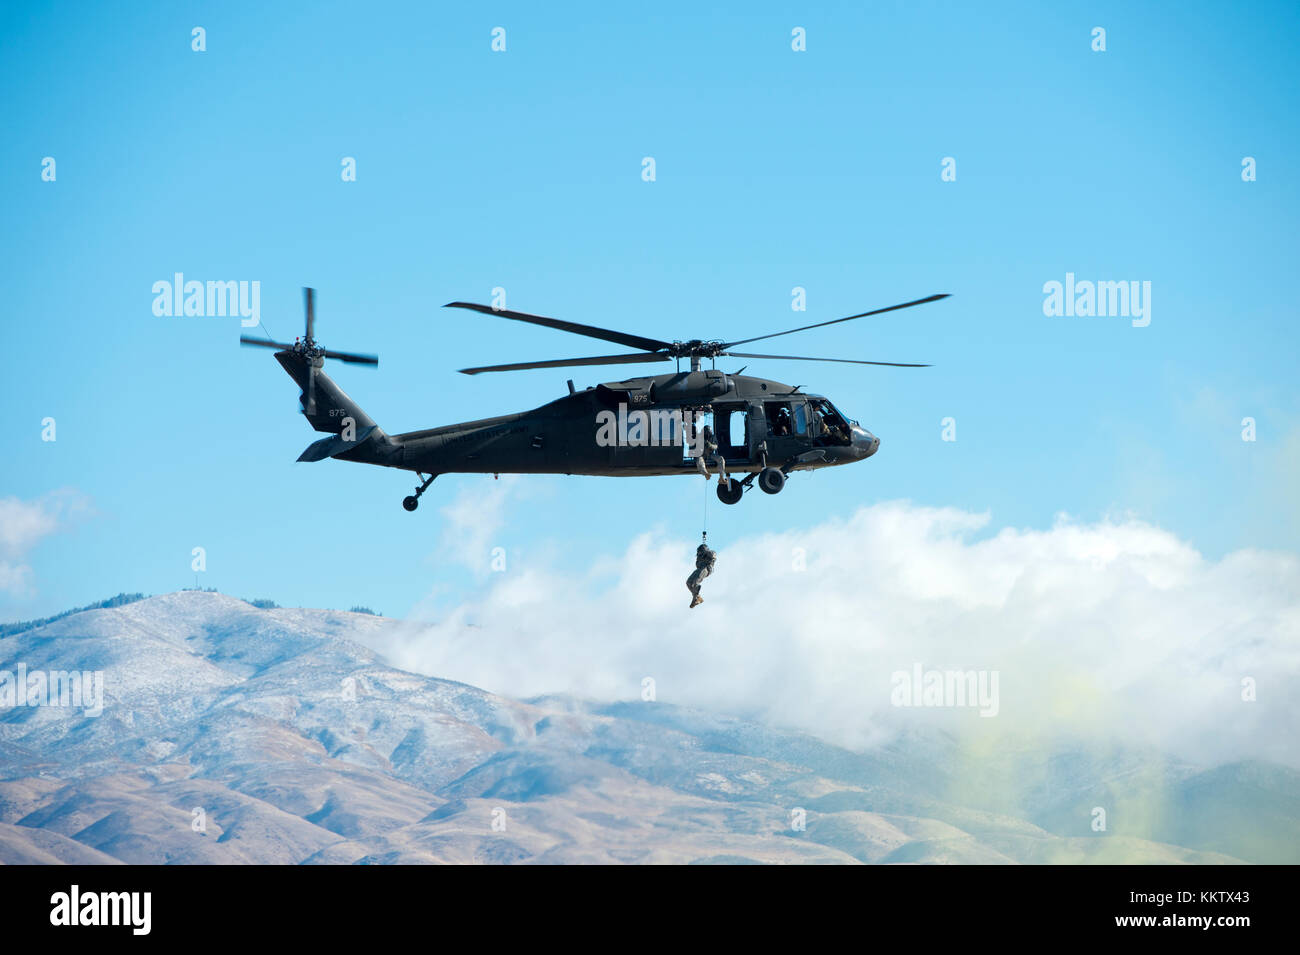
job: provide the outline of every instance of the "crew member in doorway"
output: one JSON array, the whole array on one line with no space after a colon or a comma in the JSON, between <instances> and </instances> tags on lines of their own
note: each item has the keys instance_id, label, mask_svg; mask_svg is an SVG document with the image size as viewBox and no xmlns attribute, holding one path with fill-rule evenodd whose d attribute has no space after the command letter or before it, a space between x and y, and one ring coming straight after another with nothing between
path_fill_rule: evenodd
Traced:
<instances>
[{"instance_id":1,"label":"crew member in doorway","mask_svg":"<svg viewBox=\"0 0 1300 955\"><path fill-rule=\"evenodd\" d=\"M696 458L697 469L707 480L710 476L707 462L711 461L717 469L719 474L719 481L729 487L731 483L726 471L725 457L718 453L718 444L715 436L710 426L705 424L701 433L701 449L699 454Z\"/></svg>"}]
</instances>

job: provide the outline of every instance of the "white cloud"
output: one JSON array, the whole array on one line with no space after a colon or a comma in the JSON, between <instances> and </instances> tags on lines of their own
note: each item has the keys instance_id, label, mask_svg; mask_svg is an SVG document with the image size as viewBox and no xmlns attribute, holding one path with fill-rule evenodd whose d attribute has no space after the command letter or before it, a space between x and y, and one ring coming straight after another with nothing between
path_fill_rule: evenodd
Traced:
<instances>
[{"instance_id":1,"label":"white cloud","mask_svg":"<svg viewBox=\"0 0 1300 955\"><path fill-rule=\"evenodd\" d=\"M0 590L18 595L29 594L32 589L32 571L27 561L28 554L43 539L61 528L68 519L86 510L89 506L88 499L77 491L65 489L45 494L39 498L27 501L11 496L0 499Z\"/></svg>"},{"instance_id":2,"label":"white cloud","mask_svg":"<svg viewBox=\"0 0 1300 955\"><path fill-rule=\"evenodd\" d=\"M799 531L751 536L720 547L717 571L704 585L705 605L690 611L685 585L695 543L648 532L593 566L533 566L489 577L481 595L454 608L433 627L411 625L379 647L399 666L521 697L561 691L598 699L638 699L643 676L655 678L659 700L750 715L852 746L866 746L918 721L995 740L1002 734L1151 743L1198 762L1258 756L1300 766L1296 687L1300 671L1300 558L1291 553L1242 550L1212 562L1168 531L1131 519L1080 524L1063 517L1049 530L989 529L989 516L893 501L861 509L847 519ZM972 710L903 709L890 705L891 674L917 665L935 669L999 671L999 716L983 720ZM1258 702L1241 701L1245 677L1257 682ZM506 505L502 497L481 513L493 525ZM449 537L463 558L467 541L461 528ZM794 570L796 547L806 553L806 570Z\"/></svg>"},{"instance_id":3,"label":"white cloud","mask_svg":"<svg viewBox=\"0 0 1300 955\"><path fill-rule=\"evenodd\" d=\"M450 503L440 509L443 527L438 548L439 557L457 563L480 575L488 573L490 566L490 553L495 537L505 523L508 502L524 493L524 486L517 475L507 475L504 480L494 480L486 489L477 484L472 488L462 489Z\"/></svg>"}]
</instances>

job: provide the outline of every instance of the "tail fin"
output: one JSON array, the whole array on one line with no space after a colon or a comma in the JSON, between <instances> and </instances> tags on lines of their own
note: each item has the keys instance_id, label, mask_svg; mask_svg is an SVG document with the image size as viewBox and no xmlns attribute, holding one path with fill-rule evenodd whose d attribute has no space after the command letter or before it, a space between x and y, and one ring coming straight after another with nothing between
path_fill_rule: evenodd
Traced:
<instances>
[{"instance_id":1,"label":"tail fin","mask_svg":"<svg viewBox=\"0 0 1300 955\"><path fill-rule=\"evenodd\" d=\"M401 467L401 445L393 440L320 368L311 369L308 358L294 351L280 351L275 357L301 390L300 400L304 415L314 429L334 436L314 442L299 456L298 461L316 461L331 457L397 467ZM315 392L309 404L308 391L309 387ZM316 380L310 383L309 376Z\"/></svg>"},{"instance_id":2,"label":"tail fin","mask_svg":"<svg viewBox=\"0 0 1300 955\"><path fill-rule=\"evenodd\" d=\"M379 356L325 349L316 342L314 335L314 289L305 288L305 337L297 339L292 345L265 338L240 337L241 344L275 349L275 357L301 390L302 412L314 429L334 436L314 443L303 452L299 461L315 461L333 457L394 467L404 467L404 449L402 444L393 440L327 375L320 370L326 358L377 367Z\"/></svg>"},{"instance_id":3,"label":"tail fin","mask_svg":"<svg viewBox=\"0 0 1300 955\"><path fill-rule=\"evenodd\" d=\"M311 373L310 359L293 351L276 352L275 357L301 390L300 401L304 415L314 429L321 432L338 434L343 431L346 419L350 418L357 431L376 424L328 375L319 368L314 369L314 386L308 381ZM314 398L309 408L308 393L309 386L314 390Z\"/></svg>"}]
</instances>

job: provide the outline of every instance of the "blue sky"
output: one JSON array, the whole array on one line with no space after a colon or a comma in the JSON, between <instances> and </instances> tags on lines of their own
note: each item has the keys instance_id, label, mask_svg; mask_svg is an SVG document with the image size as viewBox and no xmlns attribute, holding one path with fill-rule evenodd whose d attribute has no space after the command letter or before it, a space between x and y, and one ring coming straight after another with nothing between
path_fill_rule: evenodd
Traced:
<instances>
[{"instance_id":1,"label":"blue sky","mask_svg":"<svg viewBox=\"0 0 1300 955\"><path fill-rule=\"evenodd\" d=\"M456 594L482 582L438 557L448 501L472 514L491 477L441 477L414 516L401 510L408 475L338 462L293 463L315 435L296 413L296 390L268 353L238 348L238 319L154 317L152 283L172 277L260 280L265 328L281 339L300 333L302 285L318 288L318 335L329 347L379 352L380 368L330 371L390 433L523 409L624 372L576 369L471 378L454 373L465 365L602 353L602 344L438 306L506 288L510 307L666 338L741 338L945 291L945 302L783 339L791 353L935 363L915 370L754 361L750 371L825 394L883 439L880 453L862 465L792 478L784 492L724 510L698 480L524 478L493 540L514 555L592 565L655 525L684 540L697 536L706 493L714 540L792 530L893 498L991 513L989 531L1131 514L1174 532L1210 556L1248 547L1298 549L1297 186L1297 7L1264 3L1239 12L1207 4L935 5L747 5L744 16L685 4L645 7L494 5L136 4L97 8L67 3L0 11L3 320L0 497L38 508L56 490L77 501L48 533L7 545L28 582L0 592L0 618L28 618L124 591L163 592L192 584L191 547L207 549L205 587L292 604L410 610L436 587ZM1069 272L1082 278L1152 282L1152 320L1044 317L1042 285ZM808 312L790 312L791 287L807 288ZM357 182L340 181L343 156L357 158ZM1242 157L1256 157L1258 181L1241 181ZM207 51L190 50L192 27L207 29ZM1240 440L1244 416L1257 419L1258 441ZM807 52L790 50L794 26L807 29ZM955 157L957 181L941 182L941 159ZM656 158L657 181L641 181L642 157ZM506 28L506 52L489 49L494 26ZM943 418L956 418L957 442L941 441ZM44 417L57 419L57 441L40 440ZM1091 50L1093 27L1107 29L1107 51ZM56 158L57 181L41 181L44 156Z\"/></svg>"}]
</instances>

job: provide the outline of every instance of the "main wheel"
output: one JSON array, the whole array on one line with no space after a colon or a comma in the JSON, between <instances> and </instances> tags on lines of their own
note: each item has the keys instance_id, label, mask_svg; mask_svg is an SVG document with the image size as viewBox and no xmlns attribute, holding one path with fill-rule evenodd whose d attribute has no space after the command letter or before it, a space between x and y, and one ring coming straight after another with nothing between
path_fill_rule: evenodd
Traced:
<instances>
[{"instance_id":1,"label":"main wheel","mask_svg":"<svg viewBox=\"0 0 1300 955\"><path fill-rule=\"evenodd\" d=\"M733 479L728 483L720 481L717 486L716 491L719 500L726 504L733 505L740 501L743 494L743 488L739 480Z\"/></svg>"},{"instance_id":2,"label":"main wheel","mask_svg":"<svg viewBox=\"0 0 1300 955\"><path fill-rule=\"evenodd\" d=\"M402 500L402 505L408 512L412 512L416 510L418 506L418 498L414 496L407 496Z\"/></svg>"},{"instance_id":3,"label":"main wheel","mask_svg":"<svg viewBox=\"0 0 1300 955\"><path fill-rule=\"evenodd\" d=\"M785 483L785 474L777 468L768 467L761 471L758 478L758 484L765 493L776 494L781 491Z\"/></svg>"}]
</instances>

